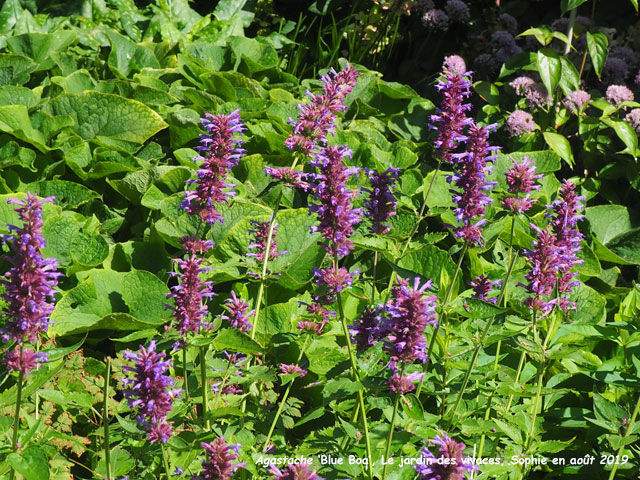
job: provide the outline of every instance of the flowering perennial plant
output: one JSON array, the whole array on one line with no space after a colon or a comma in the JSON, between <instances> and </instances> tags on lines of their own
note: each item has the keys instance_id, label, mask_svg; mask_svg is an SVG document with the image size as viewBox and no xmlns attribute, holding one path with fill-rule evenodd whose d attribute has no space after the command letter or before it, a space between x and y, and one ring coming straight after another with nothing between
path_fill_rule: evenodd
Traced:
<instances>
[{"instance_id":1,"label":"flowering perennial plant","mask_svg":"<svg viewBox=\"0 0 640 480\"><path fill-rule=\"evenodd\" d=\"M267 242L270 226L270 221L261 222L254 220L249 221L254 228L248 231L253 235L252 242L247 248L254 251L246 255L256 258L259 261L264 261L267 246ZM277 239L276 239L278 224L274 221L272 232L270 245L269 249L268 260L273 260L279 256L286 254L286 251L278 252L277 249Z\"/></svg>"},{"instance_id":2,"label":"flowering perennial plant","mask_svg":"<svg viewBox=\"0 0 640 480\"><path fill-rule=\"evenodd\" d=\"M437 436L430 441L434 444L437 445L439 449L437 458L426 446L422 451L422 455L423 463L416 465L415 470L421 480L462 480L466 476L478 469L471 464L465 462L463 452L466 446L461 442L457 442L444 433L442 436Z\"/></svg>"},{"instance_id":3,"label":"flowering perennial plant","mask_svg":"<svg viewBox=\"0 0 640 480\"><path fill-rule=\"evenodd\" d=\"M172 378L166 375L167 370L173 365L170 359L164 360L166 353L156 353L156 343L153 339L147 348L140 346L140 350L137 354L127 350L123 354L125 360L135 362L133 366L127 365L123 367L123 372L133 372L133 378L122 379L122 384L126 388L123 392L131 408L137 408L138 413L137 418L147 431L150 443L161 442L166 444L172 433L172 423L167 421L167 415L173 408L173 400L180 395L181 389L169 389L175 383Z\"/></svg>"},{"instance_id":4,"label":"flowering perennial plant","mask_svg":"<svg viewBox=\"0 0 640 480\"><path fill-rule=\"evenodd\" d=\"M201 445L205 453L205 458L202 462L202 473L197 476L192 476L193 479L202 480L230 480L237 469L246 467L244 463L232 463L238 459L238 455L240 444L228 445L226 443L224 437L219 437L211 443L202 442Z\"/></svg>"},{"instance_id":5,"label":"flowering perennial plant","mask_svg":"<svg viewBox=\"0 0 640 480\"><path fill-rule=\"evenodd\" d=\"M231 170L238 162L245 151L240 147L243 140L236 135L241 135L245 128L240 118L239 111L237 110L228 115L214 115L207 113L202 120L203 127L207 130L207 134L200 134L202 144L196 148L202 155L194 157L194 161L202 161L201 167L197 172L198 180L188 180L190 185L195 185L195 189L186 191L182 207L191 215L199 215L203 222L210 224L223 221L223 217L216 208L219 204L228 202L235 194L233 189L235 185L227 182L227 176Z\"/></svg>"},{"instance_id":6,"label":"flowering perennial plant","mask_svg":"<svg viewBox=\"0 0 640 480\"><path fill-rule=\"evenodd\" d=\"M248 320L255 314L255 310L250 310L250 304L244 299L238 298L234 291L231 291L231 297L225 300L224 306L227 311L226 314L221 315L221 318L230 322L231 326L240 330L240 331L247 332L253 326Z\"/></svg>"},{"instance_id":7,"label":"flowering perennial plant","mask_svg":"<svg viewBox=\"0 0 640 480\"><path fill-rule=\"evenodd\" d=\"M469 282L469 285L473 288L473 292L472 298L476 298L481 300L495 304L497 301L497 297L490 297L489 295L494 292L494 288L499 288L502 283L500 279L494 280L492 282L488 276L484 275L479 275L481 276L476 276L474 282Z\"/></svg>"},{"instance_id":8,"label":"flowering perennial plant","mask_svg":"<svg viewBox=\"0 0 640 480\"><path fill-rule=\"evenodd\" d=\"M367 171L371 188L363 188L363 191L369 194L369 198L365 201L366 215L372 222L371 231L375 233L382 234L388 233L390 226L385 223L388 219L396 214L396 200L392 192L398 177L399 169L393 167L388 169L383 174L373 170Z\"/></svg>"}]
</instances>

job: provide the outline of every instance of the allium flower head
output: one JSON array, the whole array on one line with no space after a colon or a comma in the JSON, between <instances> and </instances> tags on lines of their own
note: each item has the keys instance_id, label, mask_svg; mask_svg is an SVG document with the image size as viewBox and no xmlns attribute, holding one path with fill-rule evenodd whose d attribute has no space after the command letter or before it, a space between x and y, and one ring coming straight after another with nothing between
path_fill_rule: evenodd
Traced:
<instances>
[{"instance_id":1,"label":"allium flower head","mask_svg":"<svg viewBox=\"0 0 640 480\"><path fill-rule=\"evenodd\" d=\"M194 157L194 161L202 161L201 167L197 172L198 180L188 180L190 185L195 185L195 189L186 191L181 207L191 215L199 215L203 222L210 224L223 221L223 217L215 208L220 204L226 202L236 194L233 190L234 184L227 183L227 176L232 168L236 165L244 152L240 145L244 141L236 136L242 134L244 129L238 109L229 115L214 115L207 113L201 122L208 133L200 135L202 144L196 148L202 155Z\"/></svg>"},{"instance_id":2,"label":"allium flower head","mask_svg":"<svg viewBox=\"0 0 640 480\"><path fill-rule=\"evenodd\" d=\"M452 19L453 21L464 22L470 19L470 13L469 8L462 0L448 0L445 6L445 10L451 20Z\"/></svg>"},{"instance_id":3,"label":"allium flower head","mask_svg":"<svg viewBox=\"0 0 640 480\"><path fill-rule=\"evenodd\" d=\"M587 105L590 101L591 97L589 93L583 90L578 90L569 93L565 99L563 103L566 108L572 112L582 112Z\"/></svg>"},{"instance_id":4,"label":"allium flower head","mask_svg":"<svg viewBox=\"0 0 640 480\"><path fill-rule=\"evenodd\" d=\"M323 478L319 477L317 473L309 468L309 466L305 463L298 464L291 464L282 470L278 469L275 465L271 464L268 471L274 476L272 480L324 480Z\"/></svg>"},{"instance_id":5,"label":"allium flower head","mask_svg":"<svg viewBox=\"0 0 640 480\"><path fill-rule=\"evenodd\" d=\"M509 116L506 121L506 123L509 133L513 137L518 137L534 131L536 126L531 114L522 110L514 110Z\"/></svg>"},{"instance_id":6,"label":"allium flower head","mask_svg":"<svg viewBox=\"0 0 640 480\"><path fill-rule=\"evenodd\" d=\"M437 322L436 307L436 296L426 296L426 290L431 288L431 280L420 286L420 278L415 278L413 286L409 286L408 280L402 279L397 280L391 293L391 297L385 307L388 317L383 327L388 334L385 344L385 349L391 357L390 367L395 369L399 361L407 363L417 360L425 362L427 358L426 351L425 329L429 325L435 326Z\"/></svg>"},{"instance_id":7,"label":"allium flower head","mask_svg":"<svg viewBox=\"0 0 640 480\"><path fill-rule=\"evenodd\" d=\"M384 173L380 173L374 170L368 170L367 174L369 178L371 188L363 188L362 190L368 193L368 198L365 202L366 216L371 219L372 223L371 229L373 233L384 234L390 230L390 226L386 224L388 219L396 214L396 200L392 192L398 177L399 168L389 168Z\"/></svg>"},{"instance_id":8,"label":"allium flower head","mask_svg":"<svg viewBox=\"0 0 640 480\"><path fill-rule=\"evenodd\" d=\"M255 314L255 310L249 310L250 306L246 300L237 297L234 291L231 291L231 297L225 300L224 306L228 313L221 315L221 319L229 321L232 327L244 332L246 332L250 329L252 325L248 320Z\"/></svg>"},{"instance_id":9,"label":"allium flower head","mask_svg":"<svg viewBox=\"0 0 640 480\"><path fill-rule=\"evenodd\" d=\"M401 375L396 373L390 377L388 383L391 390L395 393L403 395L410 392L414 390L415 388L414 382L420 381L424 377L424 373L420 372L414 372L410 374Z\"/></svg>"},{"instance_id":10,"label":"allium flower head","mask_svg":"<svg viewBox=\"0 0 640 480\"><path fill-rule=\"evenodd\" d=\"M206 304L206 300L214 295L211 282L202 280L199 275L208 269L201 266L204 260L197 252L204 253L214 246L211 242L184 236L181 240L187 255L184 259L173 259L178 266L178 272L169 273L179 279L179 283L171 287L171 292L166 296L174 300L174 306L169 305L165 307L173 311L172 315L175 327L183 337L183 341L189 332L194 333L207 324L203 320L209 312Z\"/></svg>"},{"instance_id":11,"label":"allium flower head","mask_svg":"<svg viewBox=\"0 0 640 480\"><path fill-rule=\"evenodd\" d=\"M235 472L238 468L245 468L245 463L232 463L238 458L239 444L227 445L223 437L219 437L211 443L202 442L201 445L205 452L205 460L202 461L203 470L201 475L192 477L193 479L204 480L230 480Z\"/></svg>"},{"instance_id":12,"label":"allium flower head","mask_svg":"<svg viewBox=\"0 0 640 480\"><path fill-rule=\"evenodd\" d=\"M41 252L46 243L42 235L42 203L53 202L53 197L48 197L41 200L34 194L28 193L25 200L9 199L7 203L17 205L16 211L23 224L19 226L9 225L10 235L5 236L3 240L10 244L11 256L2 257L12 266L0 281L5 290L1 296L5 303L1 316L5 321L5 326L0 332L5 343L11 340L20 344L37 341L39 335L46 332L50 324L50 316L54 308L54 293L61 273L57 272L57 260L52 258L45 259Z\"/></svg>"},{"instance_id":13,"label":"allium flower head","mask_svg":"<svg viewBox=\"0 0 640 480\"><path fill-rule=\"evenodd\" d=\"M522 162L518 163L515 159L513 161L514 165L506 173L506 181L509 193L529 193L533 190L539 190L541 186L536 184L537 179L543 178L543 175L535 175L535 164L527 157L523 157Z\"/></svg>"},{"instance_id":14,"label":"allium flower head","mask_svg":"<svg viewBox=\"0 0 640 480\"><path fill-rule=\"evenodd\" d=\"M625 117L625 121L630 124L637 134L640 135L640 108L633 108Z\"/></svg>"},{"instance_id":15,"label":"allium flower head","mask_svg":"<svg viewBox=\"0 0 640 480\"><path fill-rule=\"evenodd\" d=\"M461 56L457 55L453 55L449 56L445 56L442 67L443 72L448 72L453 74L462 75L467 74L466 62Z\"/></svg>"},{"instance_id":16,"label":"allium flower head","mask_svg":"<svg viewBox=\"0 0 640 480\"><path fill-rule=\"evenodd\" d=\"M141 346L138 354L126 350L123 354L125 360L135 362L134 366L127 365L123 367L123 372L133 372L133 378L123 379L122 383L127 389L123 391L130 407L138 409L138 420L148 432L148 440L152 443L159 442L166 443L172 434L172 428L171 423L167 421L166 416L173 409L172 400L180 395L180 389L169 389L174 383L173 379L165 374L172 364L171 360L164 360L166 353L156 353L156 341L150 341L148 348Z\"/></svg>"},{"instance_id":17,"label":"allium flower head","mask_svg":"<svg viewBox=\"0 0 640 480\"><path fill-rule=\"evenodd\" d=\"M477 470L478 468L464 462L463 453L466 444L457 442L443 433L442 437L436 436L431 442L439 447L438 455L436 457L426 446L422 451L423 464L416 465L415 469L418 475L421 480L463 480L465 476Z\"/></svg>"},{"instance_id":18,"label":"allium flower head","mask_svg":"<svg viewBox=\"0 0 640 480\"><path fill-rule=\"evenodd\" d=\"M470 110L471 105L463 102L470 94L470 88L471 84L469 80L470 72L458 73L450 71L444 71L444 76L438 80L436 88L442 92L443 97L440 107L435 115L431 115L430 119L433 123L428 126L438 131L438 135L435 144L438 156L443 162L452 163L453 159L453 153L459 144L465 142L467 138L463 133L464 128L471 124L472 120L466 116L466 111Z\"/></svg>"},{"instance_id":19,"label":"allium flower head","mask_svg":"<svg viewBox=\"0 0 640 480\"><path fill-rule=\"evenodd\" d=\"M443 11L439 9L432 9L425 12L422 18L422 22L424 26L430 28L434 30L447 31L449 24L449 16Z\"/></svg>"},{"instance_id":20,"label":"allium flower head","mask_svg":"<svg viewBox=\"0 0 640 480\"><path fill-rule=\"evenodd\" d=\"M354 88L359 75L355 68L348 65L338 73L334 69L330 69L329 73L321 78L323 85L323 93L317 95L307 92L307 96L311 98L311 102L298 105L299 112L297 120L290 120L293 125L293 132L285 142L285 146L291 150L309 156L321 145L325 145L327 134L333 133L338 112L346 110L344 103L345 98Z\"/></svg>"},{"instance_id":21,"label":"allium flower head","mask_svg":"<svg viewBox=\"0 0 640 480\"><path fill-rule=\"evenodd\" d=\"M501 285L501 279L493 280L493 281L487 276L485 275L475 276L475 281L468 283L473 288L474 294L473 292L472 298L476 298L481 300L495 304L497 302L497 298L493 296L490 299L490 294L494 293L494 288L499 288Z\"/></svg>"},{"instance_id":22,"label":"allium flower head","mask_svg":"<svg viewBox=\"0 0 640 480\"><path fill-rule=\"evenodd\" d=\"M316 203L309 206L309 211L317 215L319 225L311 227L312 232L319 231L325 241L319 242L329 254L343 257L353 250L353 246L349 238L352 234L355 226L361 219L361 209L352 207L352 199L356 197L358 192L347 187L346 183L350 176L357 173L358 169L354 167L345 167L343 158L349 156L351 152L344 146L327 146L317 153L314 161L310 162L319 172L314 175L313 192Z\"/></svg>"},{"instance_id":23,"label":"allium flower head","mask_svg":"<svg viewBox=\"0 0 640 480\"><path fill-rule=\"evenodd\" d=\"M255 252L249 253L247 255L255 258L259 261L264 262L269 232L270 222L268 221L261 222L254 220L249 221L254 228L248 231L253 235L251 244L247 248ZM287 251L277 252L277 232L278 226L277 222L274 222L273 227L269 251L268 260L273 260L277 257L287 253Z\"/></svg>"},{"instance_id":24,"label":"allium flower head","mask_svg":"<svg viewBox=\"0 0 640 480\"><path fill-rule=\"evenodd\" d=\"M518 27L518 23L516 19L511 15L505 12L505 13L500 14L499 19L503 26L504 26L505 30L512 34L517 33Z\"/></svg>"},{"instance_id":25,"label":"allium flower head","mask_svg":"<svg viewBox=\"0 0 640 480\"><path fill-rule=\"evenodd\" d=\"M349 327L352 341L355 342L356 346L359 351L364 351L373 346L386 335L383 325L384 321L382 308L378 307L367 307L354 322L354 325Z\"/></svg>"},{"instance_id":26,"label":"allium flower head","mask_svg":"<svg viewBox=\"0 0 640 480\"><path fill-rule=\"evenodd\" d=\"M509 47L515 44L515 39L512 34L503 30L499 30L494 32L491 36L491 42L494 46L499 48L502 47Z\"/></svg>"},{"instance_id":27,"label":"allium flower head","mask_svg":"<svg viewBox=\"0 0 640 480\"><path fill-rule=\"evenodd\" d=\"M634 93L625 86L621 85L612 85L607 88L606 93L606 100L616 107L621 105L620 104L625 101L634 101Z\"/></svg>"},{"instance_id":28,"label":"allium flower head","mask_svg":"<svg viewBox=\"0 0 640 480\"><path fill-rule=\"evenodd\" d=\"M623 46L615 46L611 50L608 56L618 58L625 62L629 67L634 67L636 63L636 56L633 50L627 47Z\"/></svg>"},{"instance_id":29,"label":"allium flower head","mask_svg":"<svg viewBox=\"0 0 640 480\"><path fill-rule=\"evenodd\" d=\"M304 377L307 373L308 372L297 365L289 364L280 364L279 367L282 375L291 374L300 374L301 377Z\"/></svg>"}]
</instances>

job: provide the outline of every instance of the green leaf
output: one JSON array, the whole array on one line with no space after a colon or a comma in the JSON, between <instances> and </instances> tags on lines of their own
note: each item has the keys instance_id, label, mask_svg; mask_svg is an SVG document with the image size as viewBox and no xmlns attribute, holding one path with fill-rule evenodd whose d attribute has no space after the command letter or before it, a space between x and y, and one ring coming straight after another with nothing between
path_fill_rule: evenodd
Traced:
<instances>
[{"instance_id":1,"label":"green leaf","mask_svg":"<svg viewBox=\"0 0 640 480\"><path fill-rule=\"evenodd\" d=\"M34 71L40 71L49 70L56 65L51 56L55 52L64 52L73 44L76 39L76 35L74 31L70 30L59 30L55 34L33 33L28 33L11 37L7 41L8 46L13 53L25 56L34 60L39 65Z\"/></svg>"},{"instance_id":2,"label":"green leaf","mask_svg":"<svg viewBox=\"0 0 640 480\"><path fill-rule=\"evenodd\" d=\"M592 34L588 32L586 33L587 39L587 45L588 49L596 75L600 78L602 71L604 65L607 57L608 41L607 37L602 33L598 33Z\"/></svg>"},{"instance_id":3,"label":"green leaf","mask_svg":"<svg viewBox=\"0 0 640 480\"><path fill-rule=\"evenodd\" d=\"M122 298L128 307L130 314L143 321L154 324L161 324L169 315L165 306L169 290L163 282L150 272L135 270L125 274L122 280Z\"/></svg>"},{"instance_id":4,"label":"green leaf","mask_svg":"<svg viewBox=\"0 0 640 480\"><path fill-rule=\"evenodd\" d=\"M24 476L25 480L49 480L50 476L48 461L43 449L39 446L35 445L31 445L24 450L23 454L12 453L7 457L8 461L16 472Z\"/></svg>"},{"instance_id":5,"label":"green leaf","mask_svg":"<svg viewBox=\"0 0 640 480\"><path fill-rule=\"evenodd\" d=\"M46 220L43 230L43 234L48 243L43 254L58 259L63 266L76 262L86 266L92 266L100 264L108 256L108 246L106 242L101 236L94 233L87 233L82 231L83 223L69 215L57 215Z\"/></svg>"},{"instance_id":6,"label":"green leaf","mask_svg":"<svg viewBox=\"0 0 640 480\"><path fill-rule=\"evenodd\" d=\"M29 108L33 107L38 104L40 97L30 89L20 86L6 85L1 87L0 88L0 106L9 105L23 105Z\"/></svg>"},{"instance_id":7,"label":"green leaf","mask_svg":"<svg viewBox=\"0 0 640 480\"><path fill-rule=\"evenodd\" d=\"M29 58L21 55L5 54L0 54L0 86L9 85L22 85L27 83L30 78L30 73L36 69L37 65Z\"/></svg>"},{"instance_id":8,"label":"green leaf","mask_svg":"<svg viewBox=\"0 0 640 480\"><path fill-rule=\"evenodd\" d=\"M75 208L96 198L100 198L100 195L93 191L83 185L74 182L63 180L50 180L32 183L27 186L27 190L41 197L47 197L51 196L55 197L56 204L60 205L64 208Z\"/></svg>"},{"instance_id":9,"label":"green leaf","mask_svg":"<svg viewBox=\"0 0 640 480\"><path fill-rule=\"evenodd\" d=\"M632 229L630 217L628 209L622 205L599 205L592 207L587 207L585 211L585 216L589 223L591 231L602 244L607 245L611 240L617 236L627 232Z\"/></svg>"},{"instance_id":10,"label":"green leaf","mask_svg":"<svg viewBox=\"0 0 640 480\"><path fill-rule=\"evenodd\" d=\"M562 65L562 71L560 81L560 86L562 91L565 96L574 91L578 90L580 87L580 81L579 74L576 68L571 61L566 58L565 56L560 57Z\"/></svg>"},{"instance_id":11,"label":"green leaf","mask_svg":"<svg viewBox=\"0 0 640 480\"><path fill-rule=\"evenodd\" d=\"M217 350L226 350L244 353L250 355L255 355L261 353L263 350L261 346L246 334L234 328L230 328L221 330L213 341L213 344Z\"/></svg>"},{"instance_id":12,"label":"green leaf","mask_svg":"<svg viewBox=\"0 0 640 480\"><path fill-rule=\"evenodd\" d=\"M499 96L499 91L496 85L492 83L484 81L479 81L473 85L475 90L481 98L491 105L498 105L500 97Z\"/></svg>"},{"instance_id":13,"label":"green leaf","mask_svg":"<svg viewBox=\"0 0 640 480\"><path fill-rule=\"evenodd\" d=\"M111 48L107 63L110 69L117 77L124 78L130 78L131 74L139 72L145 67L154 68L160 68L160 65L152 50L134 43L125 37L111 30L107 30L106 34L111 44Z\"/></svg>"},{"instance_id":14,"label":"green leaf","mask_svg":"<svg viewBox=\"0 0 640 480\"><path fill-rule=\"evenodd\" d=\"M129 452L120 446L115 446L110 453L110 467L112 478L118 478L127 474L135 467L135 461ZM101 459L96 468L97 473L105 477L106 473L105 459Z\"/></svg>"},{"instance_id":15,"label":"green leaf","mask_svg":"<svg viewBox=\"0 0 640 480\"><path fill-rule=\"evenodd\" d=\"M566 13L575 8L576 8L587 1L588 0L562 0L561 3L561 9L562 15L566 14Z\"/></svg>"},{"instance_id":16,"label":"green leaf","mask_svg":"<svg viewBox=\"0 0 640 480\"><path fill-rule=\"evenodd\" d=\"M562 71L562 63L558 54L558 53L551 49L545 48L537 52L537 68L543 82L550 96L553 97L556 88L561 79Z\"/></svg>"},{"instance_id":17,"label":"green leaf","mask_svg":"<svg viewBox=\"0 0 640 480\"><path fill-rule=\"evenodd\" d=\"M10 134L17 138L26 142L34 146L43 153L50 150L46 145L47 141L43 133L34 128L29 117L28 108L23 105L7 105L5 106L0 106L0 130Z\"/></svg>"},{"instance_id":18,"label":"green leaf","mask_svg":"<svg viewBox=\"0 0 640 480\"><path fill-rule=\"evenodd\" d=\"M463 316L471 318L486 319L505 312L506 310L489 302L474 298L465 298L460 306L456 311Z\"/></svg>"},{"instance_id":19,"label":"green leaf","mask_svg":"<svg viewBox=\"0 0 640 480\"><path fill-rule=\"evenodd\" d=\"M157 113L142 103L116 95L93 92L88 92L82 95L70 94L62 94L52 100L46 108L52 115L70 115L75 121L74 131L84 139L112 139L139 144L143 143L154 134L168 126Z\"/></svg>"},{"instance_id":20,"label":"green leaf","mask_svg":"<svg viewBox=\"0 0 640 480\"><path fill-rule=\"evenodd\" d=\"M436 285L439 281L440 277L442 271L446 271L450 278L452 278L456 267L451 257L447 252L432 245L424 245L420 250L408 253L398 262L398 266L414 273L424 281L431 279Z\"/></svg>"},{"instance_id":21,"label":"green leaf","mask_svg":"<svg viewBox=\"0 0 640 480\"><path fill-rule=\"evenodd\" d=\"M619 139L623 142L626 147L626 149L619 153L627 153L631 155L635 158L637 155L638 138L636 132L630 124L624 121L611 118L603 118L602 122L614 129Z\"/></svg>"},{"instance_id":22,"label":"green leaf","mask_svg":"<svg viewBox=\"0 0 640 480\"><path fill-rule=\"evenodd\" d=\"M0 137L0 168L7 168L11 166L17 165L35 172L37 171L33 164L36 158L36 154L33 150L19 146L17 142L10 140L10 137L4 135Z\"/></svg>"},{"instance_id":23,"label":"green leaf","mask_svg":"<svg viewBox=\"0 0 640 480\"><path fill-rule=\"evenodd\" d=\"M554 152L560 156L569 166L573 166L575 163L570 144L566 137L557 133L551 132L543 132L543 135L546 142Z\"/></svg>"},{"instance_id":24,"label":"green leaf","mask_svg":"<svg viewBox=\"0 0 640 480\"><path fill-rule=\"evenodd\" d=\"M640 265L640 228L635 228L635 229L617 236L612 239L606 246L614 253L624 259L628 262L635 265Z\"/></svg>"},{"instance_id":25,"label":"green leaf","mask_svg":"<svg viewBox=\"0 0 640 480\"><path fill-rule=\"evenodd\" d=\"M306 355L309 360L309 366L308 370L319 375L324 375L337 365L349 359L346 352L342 351L337 343L332 338L326 337L322 337L313 341L307 351Z\"/></svg>"}]
</instances>

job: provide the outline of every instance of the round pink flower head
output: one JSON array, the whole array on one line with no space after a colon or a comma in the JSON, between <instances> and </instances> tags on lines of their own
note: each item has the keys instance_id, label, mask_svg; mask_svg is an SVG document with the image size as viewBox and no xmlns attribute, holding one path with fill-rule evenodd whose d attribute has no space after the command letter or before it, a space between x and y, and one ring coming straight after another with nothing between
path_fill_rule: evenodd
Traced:
<instances>
[{"instance_id":1,"label":"round pink flower head","mask_svg":"<svg viewBox=\"0 0 640 480\"><path fill-rule=\"evenodd\" d=\"M634 95L632 91L625 86L619 85L612 85L607 88L606 93L606 100L615 106L620 106L621 103L625 101L634 101Z\"/></svg>"},{"instance_id":2,"label":"round pink flower head","mask_svg":"<svg viewBox=\"0 0 640 480\"><path fill-rule=\"evenodd\" d=\"M443 71L463 76L467 73L466 62L460 55L456 55L445 56L442 68Z\"/></svg>"},{"instance_id":3,"label":"round pink flower head","mask_svg":"<svg viewBox=\"0 0 640 480\"><path fill-rule=\"evenodd\" d=\"M640 108L633 108L625 117L625 121L631 125L636 132L636 133L640 135Z\"/></svg>"},{"instance_id":4,"label":"round pink flower head","mask_svg":"<svg viewBox=\"0 0 640 480\"><path fill-rule=\"evenodd\" d=\"M531 132L535 131L535 123L531 114L522 110L514 110L509 116L506 121L506 124L510 134L513 137L518 137Z\"/></svg>"},{"instance_id":5,"label":"round pink flower head","mask_svg":"<svg viewBox=\"0 0 640 480\"><path fill-rule=\"evenodd\" d=\"M590 94L583 90L576 90L568 94L563 103L566 108L572 112L582 112L587 105L591 98Z\"/></svg>"}]
</instances>

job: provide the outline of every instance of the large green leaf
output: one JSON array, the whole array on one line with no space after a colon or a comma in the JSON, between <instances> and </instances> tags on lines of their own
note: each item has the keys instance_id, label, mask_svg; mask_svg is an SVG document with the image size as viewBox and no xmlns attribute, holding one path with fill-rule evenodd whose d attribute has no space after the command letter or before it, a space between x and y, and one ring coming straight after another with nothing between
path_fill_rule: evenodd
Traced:
<instances>
[{"instance_id":1,"label":"large green leaf","mask_svg":"<svg viewBox=\"0 0 640 480\"><path fill-rule=\"evenodd\" d=\"M88 92L82 95L72 94L62 94L51 101L46 107L49 112L55 115L70 115L75 121L74 131L84 139L111 139L140 144L159 131L168 126L157 113L142 103L116 95L93 92Z\"/></svg>"},{"instance_id":2,"label":"large green leaf","mask_svg":"<svg viewBox=\"0 0 640 480\"><path fill-rule=\"evenodd\" d=\"M596 237L602 244L607 245L611 240L617 236L630 231L632 227L628 209L622 205L597 205L599 206L587 207L585 211L585 216L589 223L591 230Z\"/></svg>"},{"instance_id":3,"label":"large green leaf","mask_svg":"<svg viewBox=\"0 0 640 480\"><path fill-rule=\"evenodd\" d=\"M144 67L156 68L160 68L160 65L152 50L143 46L136 44L125 37L109 29L106 33L111 44L111 49L108 60L108 66L115 75L124 78L129 78L131 74L141 71Z\"/></svg>"},{"instance_id":4,"label":"large green leaf","mask_svg":"<svg viewBox=\"0 0 640 480\"><path fill-rule=\"evenodd\" d=\"M56 65L51 56L53 52L61 52L65 51L74 43L76 36L74 32L69 30L60 30L54 34L32 33L28 33L12 37L7 40L8 45L13 53L31 58L39 65L35 71L49 70Z\"/></svg>"},{"instance_id":5,"label":"large green leaf","mask_svg":"<svg viewBox=\"0 0 640 480\"><path fill-rule=\"evenodd\" d=\"M558 54L558 53L551 49L546 48L541 50L537 53L538 72L550 96L553 97L556 88L561 79L562 71L562 63Z\"/></svg>"},{"instance_id":6,"label":"large green leaf","mask_svg":"<svg viewBox=\"0 0 640 480\"><path fill-rule=\"evenodd\" d=\"M8 460L12 467L27 480L50 480L50 475L48 461L43 449L39 446L35 445L31 445L24 450L21 454L16 453L12 453L8 456Z\"/></svg>"},{"instance_id":7,"label":"large green leaf","mask_svg":"<svg viewBox=\"0 0 640 480\"><path fill-rule=\"evenodd\" d=\"M587 47L597 76L600 77L607 57L608 41L607 37L602 33L598 33L592 34L588 32L586 33L587 39Z\"/></svg>"},{"instance_id":8,"label":"large green leaf","mask_svg":"<svg viewBox=\"0 0 640 480\"><path fill-rule=\"evenodd\" d=\"M560 134L553 132L544 132L543 136L546 142L556 154L566 161L569 166L573 166L575 162L571 148L570 144L566 137Z\"/></svg>"}]
</instances>

